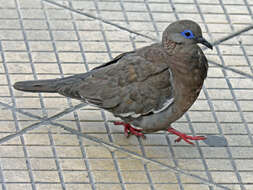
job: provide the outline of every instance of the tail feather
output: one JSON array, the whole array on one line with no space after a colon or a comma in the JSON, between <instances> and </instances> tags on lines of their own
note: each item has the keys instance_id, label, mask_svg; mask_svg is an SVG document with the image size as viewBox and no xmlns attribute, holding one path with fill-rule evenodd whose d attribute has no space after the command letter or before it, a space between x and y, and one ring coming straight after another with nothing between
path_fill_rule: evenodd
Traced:
<instances>
[{"instance_id":1,"label":"tail feather","mask_svg":"<svg viewBox=\"0 0 253 190\"><path fill-rule=\"evenodd\" d=\"M56 93L59 85L58 86L59 82L60 79L54 79L50 80L37 80L23 81L17 82L14 84L14 88L17 90L29 92L43 92Z\"/></svg>"},{"instance_id":2,"label":"tail feather","mask_svg":"<svg viewBox=\"0 0 253 190\"><path fill-rule=\"evenodd\" d=\"M79 74L73 75L68 77L55 79L41 80L37 80L23 81L17 82L14 84L14 88L17 90L29 92L40 92L57 93L60 88L64 86L72 85L74 83L79 83L87 77L93 72L91 70L90 72Z\"/></svg>"}]
</instances>

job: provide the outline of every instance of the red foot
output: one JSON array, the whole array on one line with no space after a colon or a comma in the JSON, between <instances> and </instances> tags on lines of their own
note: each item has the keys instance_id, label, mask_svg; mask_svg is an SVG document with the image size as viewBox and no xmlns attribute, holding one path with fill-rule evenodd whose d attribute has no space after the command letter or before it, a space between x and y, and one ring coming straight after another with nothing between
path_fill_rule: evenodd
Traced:
<instances>
[{"instance_id":1,"label":"red foot","mask_svg":"<svg viewBox=\"0 0 253 190\"><path fill-rule=\"evenodd\" d=\"M143 130L137 129L135 128L130 125L130 124L118 121L116 121L115 120L114 125L123 125L124 127L124 133L126 137L129 137L130 134L135 135L135 136L145 138L144 134L141 132Z\"/></svg>"},{"instance_id":2,"label":"red foot","mask_svg":"<svg viewBox=\"0 0 253 190\"><path fill-rule=\"evenodd\" d=\"M192 145L193 145L195 144L188 140L204 140L207 138L203 136L189 136L176 130L175 129L170 127L168 130L168 132L169 132L178 136L180 136L174 141L176 142L180 142L182 139L186 142Z\"/></svg>"}]
</instances>

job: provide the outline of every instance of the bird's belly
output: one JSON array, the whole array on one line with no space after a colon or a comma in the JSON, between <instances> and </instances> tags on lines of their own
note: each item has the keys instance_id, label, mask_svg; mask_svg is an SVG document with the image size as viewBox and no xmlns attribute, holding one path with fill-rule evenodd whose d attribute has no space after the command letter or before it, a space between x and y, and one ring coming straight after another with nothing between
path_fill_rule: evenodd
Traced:
<instances>
[{"instance_id":1,"label":"bird's belly","mask_svg":"<svg viewBox=\"0 0 253 190\"><path fill-rule=\"evenodd\" d=\"M172 122L173 122L182 116L180 113L177 113L173 111L176 109L172 108L175 106L174 103L172 105L160 112L145 116L142 117L138 119L132 121L131 124L137 127L142 128L144 132L152 132L162 130L166 130Z\"/></svg>"},{"instance_id":2,"label":"bird's belly","mask_svg":"<svg viewBox=\"0 0 253 190\"><path fill-rule=\"evenodd\" d=\"M152 132L162 130L166 130L170 125L172 123L177 120L190 108L197 98L201 89L202 85L195 86L192 88L188 88L188 90L185 90L178 92L175 93L175 99L173 103L167 108L161 112L152 114L152 115L145 116L140 119L135 120L130 123L134 125L141 128L146 132Z\"/></svg>"}]
</instances>

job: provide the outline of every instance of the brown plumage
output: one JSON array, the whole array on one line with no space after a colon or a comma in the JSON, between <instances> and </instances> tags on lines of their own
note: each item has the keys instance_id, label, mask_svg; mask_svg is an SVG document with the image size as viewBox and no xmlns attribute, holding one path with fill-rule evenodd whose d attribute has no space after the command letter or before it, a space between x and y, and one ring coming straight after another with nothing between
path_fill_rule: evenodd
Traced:
<instances>
[{"instance_id":1,"label":"brown plumage","mask_svg":"<svg viewBox=\"0 0 253 190\"><path fill-rule=\"evenodd\" d=\"M187 142L193 144L188 140L201 140L205 138L201 137L190 137L171 128L170 124L180 118L191 106L197 98L207 75L208 66L206 58L197 43L201 43L212 49L212 45L204 39L199 25L192 21L188 20L182 20L170 24L163 33L162 43L157 43L129 52L123 53L112 60L86 73L64 78L49 80L27 81L18 82L14 84L14 88L18 90L33 92L49 92L58 93L68 97L81 100L109 111L116 116L121 118L124 122L115 122L116 125L124 125L126 133L131 133L139 136L143 136L142 132L149 132L161 130L166 130L179 136L178 141L183 139ZM134 129L130 124L140 128L141 130Z\"/></svg>"}]
</instances>

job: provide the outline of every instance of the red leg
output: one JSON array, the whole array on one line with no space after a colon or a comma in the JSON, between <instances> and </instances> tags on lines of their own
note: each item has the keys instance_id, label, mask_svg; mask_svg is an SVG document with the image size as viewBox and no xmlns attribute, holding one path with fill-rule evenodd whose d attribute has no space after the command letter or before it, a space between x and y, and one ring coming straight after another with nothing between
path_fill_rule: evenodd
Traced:
<instances>
[{"instance_id":1,"label":"red leg","mask_svg":"<svg viewBox=\"0 0 253 190\"><path fill-rule=\"evenodd\" d=\"M178 138L174 141L176 142L180 142L182 139L186 142L190 144L195 145L189 140L204 140L207 138L203 136L189 136L174 129L175 128L170 127L168 130L168 132L174 134L178 136Z\"/></svg>"},{"instance_id":2,"label":"red leg","mask_svg":"<svg viewBox=\"0 0 253 190\"><path fill-rule=\"evenodd\" d=\"M135 128L130 125L130 124L118 121L116 121L115 120L114 125L123 125L124 127L124 133L126 137L129 137L130 134L135 135L135 136L145 138L144 133L143 135L142 130L138 129Z\"/></svg>"}]
</instances>

